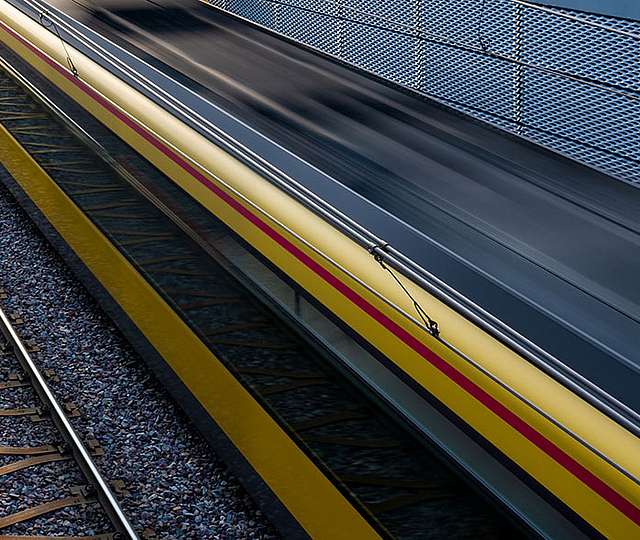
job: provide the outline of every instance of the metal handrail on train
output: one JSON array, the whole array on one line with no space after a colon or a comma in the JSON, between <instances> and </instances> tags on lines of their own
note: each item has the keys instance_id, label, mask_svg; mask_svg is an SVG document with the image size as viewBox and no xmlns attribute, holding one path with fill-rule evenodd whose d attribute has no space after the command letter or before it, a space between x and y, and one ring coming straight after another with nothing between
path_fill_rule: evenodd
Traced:
<instances>
[{"instance_id":1,"label":"metal handrail on train","mask_svg":"<svg viewBox=\"0 0 640 540\"><path fill-rule=\"evenodd\" d=\"M149 80L134 71L126 64L99 45L77 31L62 18L51 13L49 5L38 0L19 0L33 8L37 17L45 11L48 18L54 20L69 34L121 73L133 80L191 124L196 124L201 132L205 132L230 153L280 187L287 193L329 222L368 251L382 257L384 262L411 280L424 287L427 291L485 331L566 386L596 408L623 426L635 435L640 437L640 426L600 399L604 399L630 413L637 421L640 416L601 390L585 380L599 396L594 396L568 377L582 378L578 374L471 301L369 231L327 203L212 124ZM174 148L185 160L204 171L246 203L283 229L422 330L433 335L430 328L379 293L366 283L227 183L179 149ZM547 413L440 336L433 336L482 373L639 486L640 478L613 461L577 434ZM172 81L192 93L195 97L202 98L176 81ZM145 125L146 129L161 140L163 138ZM127 51L113 44L117 48L129 55ZM214 104L208 103L219 110ZM151 69L156 69L145 63Z\"/></svg>"}]
</instances>

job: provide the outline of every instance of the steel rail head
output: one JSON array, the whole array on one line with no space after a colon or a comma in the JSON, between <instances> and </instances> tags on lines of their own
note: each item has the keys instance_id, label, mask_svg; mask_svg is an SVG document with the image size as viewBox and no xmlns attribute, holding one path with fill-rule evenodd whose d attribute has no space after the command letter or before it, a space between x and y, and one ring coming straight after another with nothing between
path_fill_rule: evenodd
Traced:
<instances>
[{"instance_id":1,"label":"steel rail head","mask_svg":"<svg viewBox=\"0 0 640 540\"><path fill-rule=\"evenodd\" d=\"M42 400L48 407L48 411L68 444L77 462L91 485L95 488L97 497L116 528L124 537L130 540L138 540L138 536L119 505L108 484L99 471L83 442L69 421L62 407L49 387L43 375L30 355L26 347L16 332L4 311L0 307L0 330L13 348L15 353L26 372L29 373L33 386Z\"/></svg>"},{"instance_id":2,"label":"steel rail head","mask_svg":"<svg viewBox=\"0 0 640 540\"><path fill-rule=\"evenodd\" d=\"M445 283L402 253L353 220L259 156L145 77L133 71L129 66L86 36L80 34L61 17L56 14L56 8L41 0L21 0L37 12L49 8L48 16L56 19L65 32L73 36L119 72L135 81L181 117L186 118L214 139L216 143L283 190L306 207L327 220L334 226L370 253L374 253L404 276L422 286L445 304L478 326L506 346L541 369L604 414L640 438L640 415L620 402L564 364L539 346L533 343L503 322ZM404 310L375 291L341 265L316 248L228 184L178 149L174 148L183 158L205 171L223 185L278 226L282 227L341 271L356 281L425 332L430 333L430 329ZM127 54L126 49L113 45ZM158 136L147 126L143 127ZM386 246L383 251L378 248L382 245Z\"/></svg>"}]
</instances>

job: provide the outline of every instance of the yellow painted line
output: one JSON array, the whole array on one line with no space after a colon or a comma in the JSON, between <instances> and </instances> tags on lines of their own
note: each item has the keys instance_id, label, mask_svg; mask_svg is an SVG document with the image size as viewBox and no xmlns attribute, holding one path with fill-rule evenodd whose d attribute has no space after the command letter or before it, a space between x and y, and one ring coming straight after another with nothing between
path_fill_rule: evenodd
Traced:
<instances>
[{"instance_id":1,"label":"yellow painted line","mask_svg":"<svg viewBox=\"0 0 640 540\"><path fill-rule=\"evenodd\" d=\"M360 310L267 235L213 195L211 191L145 138L117 119L70 79L62 75L58 66L64 64L64 54L58 40L32 21L0 1L0 18L56 60L57 67L52 67L21 41L5 36L1 38L22 57L133 147L301 285L426 389L606 536L624 538L640 536L639 528L630 518L587 486L582 480L485 407L405 343ZM207 169L198 169L215 184L220 184L211 173L224 180L355 275L366 276L369 285L387 299L411 312L410 302L387 275L382 272L369 254L265 180L77 51L71 51L83 81L176 152L183 151ZM407 281L407 286L422 305L440 322L444 337L520 393L635 475L640 476L640 441L594 408L414 284ZM423 333L360 285L341 274L282 228L274 226L282 236L339 279L391 320L425 344L437 355L487 393L546 439L588 470L632 506L640 506L640 490L637 485L436 341ZM240 204L245 204L223 186L223 190Z\"/></svg>"},{"instance_id":2,"label":"yellow painted line","mask_svg":"<svg viewBox=\"0 0 640 540\"><path fill-rule=\"evenodd\" d=\"M147 338L306 531L313 537L332 539L377 538L377 534L360 514L253 398L150 285L55 183L5 128L0 125L0 161L63 238Z\"/></svg>"}]
</instances>

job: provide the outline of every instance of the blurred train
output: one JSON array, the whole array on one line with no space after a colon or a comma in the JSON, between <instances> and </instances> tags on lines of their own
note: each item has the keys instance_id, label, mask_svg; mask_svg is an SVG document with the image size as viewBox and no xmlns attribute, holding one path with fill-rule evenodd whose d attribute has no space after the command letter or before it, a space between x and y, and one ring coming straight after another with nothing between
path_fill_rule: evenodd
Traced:
<instances>
[{"instance_id":1,"label":"blurred train","mask_svg":"<svg viewBox=\"0 0 640 540\"><path fill-rule=\"evenodd\" d=\"M639 241L636 191L568 159L354 71L198 3L91 2L93 13L62 1L1 0L0 37L9 51L132 147L167 178L144 186L143 192L188 229L205 250L214 250L264 301L326 349L346 376L381 402L522 523L528 533L548 537L598 536L632 538L640 534L640 410L638 356L631 336L638 335L637 258L628 257ZM220 338L211 347L153 279L119 260L117 273L108 271L107 258L124 249L106 236L79 244L73 220L34 187L21 186L127 318L166 365L198 422L213 422L236 449L300 534L326 538L392 536L363 494L351 488L366 476L342 475L323 444L348 445L342 433L307 439L242 374L266 374L257 346L245 353L257 363L234 370L224 363L225 347L242 338ZM322 377L305 374L307 384L277 381L290 390L316 385ZM234 241L223 242L203 224L213 219ZM421 501L405 497L403 510L428 499L429 487L420 486ZM389 487L393 479L368 476L366 486ZM85 216L81 201L63 207ZM44 10L56 29L40 24ZM270 365L270 376L288 378Z\"/></svg>"}]
</instances>

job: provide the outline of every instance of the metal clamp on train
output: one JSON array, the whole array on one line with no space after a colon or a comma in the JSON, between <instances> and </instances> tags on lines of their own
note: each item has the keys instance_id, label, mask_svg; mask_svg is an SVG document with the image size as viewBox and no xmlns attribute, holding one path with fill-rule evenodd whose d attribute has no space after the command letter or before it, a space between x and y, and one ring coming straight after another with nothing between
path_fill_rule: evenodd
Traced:
<instances>
[{"instance_id":1,"label":"metal clamp on train","mask_svg":"<svg viewBox=\"0 0 640 540\"><path fill-rule=\"evenodd\" d=\"M230 0L188 1L0 0L0 66L6 99L38 114L24 117L9 109L0 114L0 161L9 173L4 183L215 451L220 454L271 523L284 538L640 538L640 189L640 81L638 73L639 15L621 1L609 9L587 1L530 2L522 0L398 2ZM66 162L52 162L40 145L49 140L74 141ZM78 156L91 156L91 168L73 168Z\"/></svg>"}]
</instances>

